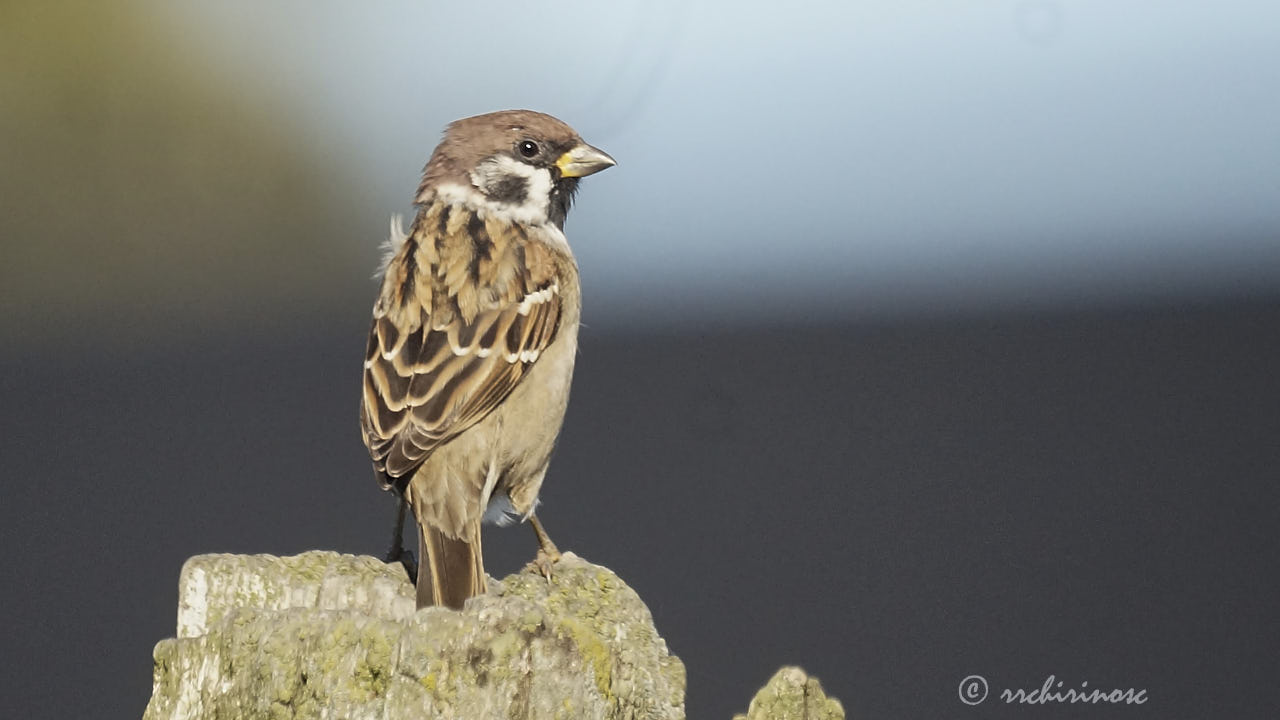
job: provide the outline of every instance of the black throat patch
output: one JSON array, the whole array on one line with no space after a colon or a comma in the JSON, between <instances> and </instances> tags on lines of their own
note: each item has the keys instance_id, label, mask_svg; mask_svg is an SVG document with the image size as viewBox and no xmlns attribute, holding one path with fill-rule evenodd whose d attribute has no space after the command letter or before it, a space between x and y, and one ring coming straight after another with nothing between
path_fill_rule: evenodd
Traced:
<instances>
[{"instance_id":1,"label":"black throat patch","mask_svg":"<svg viewBox=\"0 0 1280 720\"><path fill-rule=\"evenodd\" d=\"M579 178L558 178L553 184L548 210L548 219L563 231L568 212L571 207L578 188Z\"/></svg>"}]
</instances>

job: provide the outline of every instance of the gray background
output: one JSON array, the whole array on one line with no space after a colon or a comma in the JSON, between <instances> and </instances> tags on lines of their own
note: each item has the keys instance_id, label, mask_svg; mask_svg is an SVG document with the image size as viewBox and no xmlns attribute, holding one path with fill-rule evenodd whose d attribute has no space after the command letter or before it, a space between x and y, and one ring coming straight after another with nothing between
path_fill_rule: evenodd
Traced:
<instances>
[{"instance_id":1,"label":"gray background","mask_svg":"<svg viewBox=\"0 0 1280 720\"><path fill-rule=\"evenodd\" d=\"M1072 685L1147 688L1147 706L1097 710L1120 717L1265 717L1274 710L1280 451L1280 18L1269 3L1077 2L725 4L625 3L171 3L10 3L0 8L0 367L6 670L0 704L13 715L139 716L150 691L150 647L173 632L177 573L184 558L200 552L382 551L393 502L375 487L356 426L359 359L375 287L370 277L390 213L405 213L419 170L448 120L510 106L556 113L619 160L619 167L587 181L567 229L582 266L587 307L574 397L541 512L558 543L617 570L649 602L659 628L688 667L690 717L729 717L781 663L803 664L857 717L1071 717L1073 708L964 707L955 693L961 677L982 673L994 688L1039 686L1050 673ZM511 573L533 554L532 533L514 528L485 536L491 572Z\"/></svg>"}]
</instances>

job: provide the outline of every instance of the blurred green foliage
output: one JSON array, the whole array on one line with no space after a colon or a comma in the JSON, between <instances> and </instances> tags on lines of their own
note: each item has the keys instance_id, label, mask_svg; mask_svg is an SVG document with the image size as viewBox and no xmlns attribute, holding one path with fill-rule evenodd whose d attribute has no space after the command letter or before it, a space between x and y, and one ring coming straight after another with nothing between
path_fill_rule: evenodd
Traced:
<instances>
[{"instance_id":1,"label":"blurred green foliage","mask_svg":"<svg viewBox=\"0 0 1280 720\"><path fill-rule=\"evenodd\" d=\"M141 3L12 2L0 5L0 159L0 332L19 342L88 333L125 338L183 325L209 326L261 319L264 305L275 316L315 312L371 293L367 270L375 250L351 239L372 234L351 220L352 175L316 139L324 134L297 131L310 120L301 112L243 86L195 50L181 25Z\"/></svg>"}]
</instances>

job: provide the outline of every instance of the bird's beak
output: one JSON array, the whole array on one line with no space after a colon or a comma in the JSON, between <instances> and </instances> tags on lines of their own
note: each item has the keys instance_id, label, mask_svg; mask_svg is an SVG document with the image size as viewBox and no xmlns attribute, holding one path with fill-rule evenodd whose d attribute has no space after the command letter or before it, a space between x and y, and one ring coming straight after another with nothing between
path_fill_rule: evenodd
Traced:
<instances>
[{"instance_id":1,"label":"bird's beak","mask_svg":"<svg viewBox=\"0 0 1280 720\"><path fill-rule=\"evenodd\" d=\"M592 146L582 143L560 156L555 163L564 178L573 178L584 177L614 166L617 162L606 153Z\"/></svg>"}]
</instances>

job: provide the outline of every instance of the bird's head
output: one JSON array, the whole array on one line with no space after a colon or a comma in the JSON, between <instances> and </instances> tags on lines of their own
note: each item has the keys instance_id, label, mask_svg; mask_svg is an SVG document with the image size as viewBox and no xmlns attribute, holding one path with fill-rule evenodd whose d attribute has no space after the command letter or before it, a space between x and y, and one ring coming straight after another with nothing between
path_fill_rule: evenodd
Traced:
<instances>
[{"instance_id":1,"label":"bird's head","mask_svg":"<svg viewBox=\"0 0 1280 720\"><path fill-rule=\"evenodd\" d=\"M464 200L468 194L514 222L540 223L550 221L562 228L580 178L613 166L615 162L608 154L584 142L575 130L556 118L530 110L510 110L469 117L450 124L427 165L417 199L419 203L426 203L439 194L459 194Z\"/></svg>"}]
</instances>

